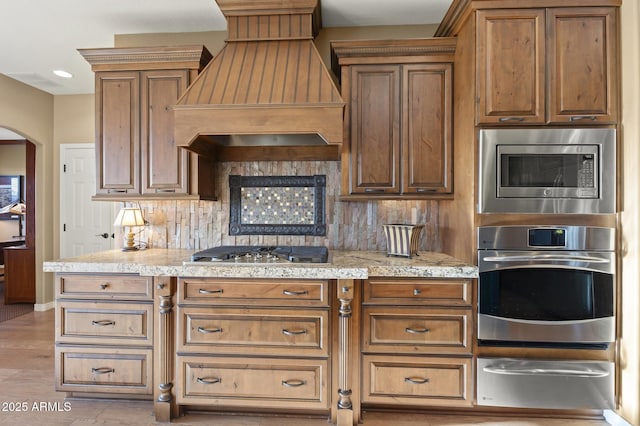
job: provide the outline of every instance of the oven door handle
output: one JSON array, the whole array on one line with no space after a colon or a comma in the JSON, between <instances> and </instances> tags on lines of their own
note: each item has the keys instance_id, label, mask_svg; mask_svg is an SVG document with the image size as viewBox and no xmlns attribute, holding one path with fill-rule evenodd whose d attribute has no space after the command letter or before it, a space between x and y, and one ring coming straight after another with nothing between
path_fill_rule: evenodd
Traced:
<instances>
[{"instance_id":1,"label":"oven door handle","mask_svg":"<svg viewBox=\"0 0 640 426\"><path fill-rule=\"evenodd\" d=\"M589 256L571 255L545 254L537 254L535 255L518 255L496 256L488 256L483 258L482 260L488 262L518 262L541 261L578 262L598 263L607 264L611 263L609 259Z\"/></svg>"},{"instance_id":2,"label":"oven door handle","mask_svg":"<svg viewBox=\"0 0 640 426\"><path fill-rule=\"evenodd\" d=\"M559 376L564 376L596 378L601 378L609 376L609 372L605 371L597 371L585 369L586 370L557 368L509 368L486 366L483 370L489 373L508 375L536 375Z\"/></svg>"}]
</instances>

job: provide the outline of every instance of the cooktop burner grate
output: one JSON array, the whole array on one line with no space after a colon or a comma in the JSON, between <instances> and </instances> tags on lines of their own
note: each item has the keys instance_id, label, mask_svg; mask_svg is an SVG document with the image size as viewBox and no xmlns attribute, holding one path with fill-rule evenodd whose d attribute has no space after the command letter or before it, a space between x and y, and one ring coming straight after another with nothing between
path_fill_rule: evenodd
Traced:
<instances>
[{"instance_id":1,"label":"cooktop burner grate","mask_svg":"<svg viewBox=\"0 0 640 426\"><path fill-rule=\"evenodd\" d=\"M229 261L241 263L276 263L281 262L304 263L326 263L328 260L328 249L325 247L311 246L218 246L194 253L191 257L191 262L216 262Z\"/></svg>"}]
</instances>

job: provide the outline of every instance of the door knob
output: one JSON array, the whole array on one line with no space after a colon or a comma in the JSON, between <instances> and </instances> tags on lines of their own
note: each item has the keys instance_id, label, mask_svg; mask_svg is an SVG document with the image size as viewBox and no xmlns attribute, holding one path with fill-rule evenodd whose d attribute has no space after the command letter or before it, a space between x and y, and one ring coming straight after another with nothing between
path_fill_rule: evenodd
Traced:
<instances>
[{"instance_id":1,"label":"door knob","mask_svg":"<svg viewBox=\"0 0 640 426\"><path fill-rule=\"evenodd\" d=\"M105 233L95 235L101 237L105 239L109 238L109 234L105 232Z\"/></svg>"}]
</instances>

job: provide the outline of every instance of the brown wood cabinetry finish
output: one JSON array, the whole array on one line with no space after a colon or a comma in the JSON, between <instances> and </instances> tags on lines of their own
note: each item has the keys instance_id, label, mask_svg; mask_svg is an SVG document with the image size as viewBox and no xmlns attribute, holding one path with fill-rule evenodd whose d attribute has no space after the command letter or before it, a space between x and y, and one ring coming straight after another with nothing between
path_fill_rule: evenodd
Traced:
<instances>
[{"instance_id":1,"label":"brown wood cabinetry finish","mask_svg":"<svg viewBox=\"0 0 640 426\"><path fill-rule=\"evenodd\" d=\"M149 399L153 393L153 327L152 278L134 275L68 274L56 274L55 317L56 321L55 356L56 389L80 395L126 395Z\"/></svg>"},{"instance_id":2,"label":"brown wood cabinetry finish","mask_svg":"<svg viewBox=\"0 0 640 426\"><path fill-rule=\"evenodd\" d=\"M23 246L7 247L3 248L5 265L4 274L5 289L4 300L4 304L21 303L35 303L36 296L35 283L35 248L30 248Z\"/></svg>"},{"instance_id":3,"label":"brown wood cabinetry finish","mask_svg":"<svg viewBox=\"0 0 640 426\"><path fill-rule=\"evenodd\" d=\"M403 111L402 116L402 194L448 194L453 192L452 157L452 120L453 66L450 62L436 64L417 64L403 65L402 70Z\"/></svg>"},{"instance_id":4,"label":"brown wood cabinetry finish","mask_svg":"<svg viewBox=\"0 0 640 426\"><path fill-rule=\"evenodd\" d=\"M201 46L177 46L175 47L105 49L84 49L80 51L96 73L96 139L97 185L95 200L154 199L158 198L215 199L213 180L212 160L202 158L177 146L174 139L174 121L172 107L211 57L210 53Z\"/></svg>"},{"instance_id":5,"label":"brown wood cabinetry finish","mask_svg":"<svg viewBox=\"0 0 640 426\"><path fill-rule=\"evenodd\" d=\"M366 405L466 407L473 403L473 372L472 367L473 333L473 312L471 306L470 281L457 279L433 279L371 278L363 282L361 367L362 371L362 403Z\"/></svg>"},{"instance_id":6,"label":"brown wood cabinetry finish","mask_svg":"<svg viewBox=\"0 0 640 426\"><path fill-rule=\"evenodd\" d=\"M544 101L545 85L545 21L544 10L482 10L477 13L478 28L477 45L478 66L477 73L478 106L477 111L479 123L544 123L545 119Z\"/></svg>"},{"instance_id":7,"label":"brown wood cabinetry finish","mask_svg":"<svg viewBox=\"0 0 640 426\"><path fill-rule=\"evenodd\" d=\"M171 107L186 89L188 85L189 79L187 70L164 70L160 71L146 71L141 73L142 88L141 107L141 162L143 166L142 181L142 194L149 194L174 193L181 194L187 194L189 189L188 170L188 151L176 146L174 140L173 113Z\"/></svg>"},{"instance_id":8,"label":"brown wood cabinetry finish","mask_svg":"<svg viewBox=\"0 0 640 426\"><path fill-rule=\"evenodd\" d=\"M342 97L348 100L345 111L345 140L342 163L342 199L384 199L451 198L453 191L452 153L452 104L453 54L455 50L455 40L442 39L438 40L408 40L331 42L335 72L342 77Z\"/></svg>"},{"instance_id":9,"label":"brown wood cabinetry finish","mask_svg":"<svg viewBox=\"0 0 640 426\"><path fill-rule=\"evenodd\" d=\"M616 123L618 119L618 96L617 45L616 10L612 8L553 8L547 10L548 49L549 87L548 111L550 122L601 123Z\"/></svg>"},{"instance_id":10,"label":"brown wood cabinetry finish","mask_svg":"<svg viewBox=\"0 0 640 426\"><path fill-rule=\"evenodd\" d=\"M228 407L250 407L266 409L280 408L290 411L311 410L326 410L329 398L328 389L325 382L327 375L328 365L326 360L286 359L279 358L265 359L240 357L226 358L216 358L204 356L185 356L179 358L178 366L180 373L178 403L205 406L220 405Z\"/></svg>"},{"instance_id":11,"label":"brown wood cabinetry finish","mask_svg":"<svg viewBox=\"0 0 640 426\"><path fill-rule=\"evenodd\" d=\"M138 72L124 72L96 73L96 127L97 194L140 194L140 149L139 90L140 82Z\"/></svg>"},{"instance_id":12,"label":"brown wood cabinetry finish","mask_svg":"<svg viewBox=\"0 0 640 426\"><path fill-rule=\"evenodd\" d=\"M351 180L349 193L383 193L400 194L400 187L399 163L400 159L400 130L399 126L400 114L399 94L400 90L400 67L391 65L363 65L352 67L351 72L352 89L350 98L351 106L351 133L349 174Z\"/></svg>"},{"instance_id":13,"label":"brown wood cabinetry finish","mask_svg":"<svg viewBox=\"0 0 640 426\"><path fill-rule=\"evenodd\" d=\"M477 11L477 111L476 124L558 124L562 123L587 124L601 124L616 123L618 117L617 106L617 44L616 13L614 8L567 8L484 10Z\"/></svg>"},{"instance_id":14,"label":"brown wood cabinetry finish","mask_svg":"<svg viewBox=\"0 0 640 426\"><path fill-rule=\"evenodd\" d=\"M248 409L285 408L295 411L312 411L328 414L330 410L332 351L330 305L328 301L329 280L300 280L188 278L178 278L177 306L176 377L176 399L178 404L223 409L230 407L244 407Z\"/></svg>"}]
</instances>

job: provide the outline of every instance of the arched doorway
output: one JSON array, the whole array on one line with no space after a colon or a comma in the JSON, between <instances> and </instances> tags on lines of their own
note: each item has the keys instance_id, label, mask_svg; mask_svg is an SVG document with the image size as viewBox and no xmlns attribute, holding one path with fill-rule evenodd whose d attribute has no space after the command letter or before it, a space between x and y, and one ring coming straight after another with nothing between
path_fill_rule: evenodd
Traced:
<instances>
[{"instance_id":1,"label":"arched doorway","mask_svg":"<svg viewBox=\"0 0 640 426\"><path fill-rule=\"evenodd\" d=\"M35 216L36 208L35 204L36 196L35 172L36 166L36 145L27 140L18 138L12 139L6 139L8 132L3 131L0 135L4 135L5 139L0 139L0 149L4 146L24 146L24 174L23 187L20 191L20 200L24 205L24 216L19 218L19 237L24 237L24 245L12 245L10 241L8 246L3 249L5 291L4 298L4 303L35 303L36 295L35 261L36 239L36 223ZM0 176L4 172L0 170Z\"/></svg>"}]
</instances>

